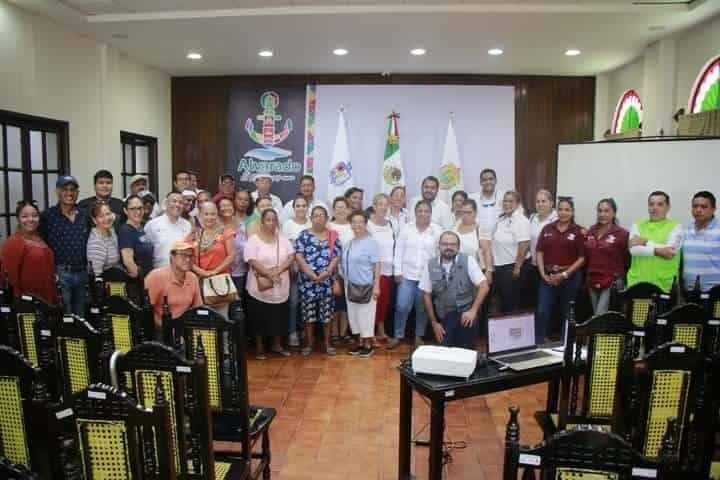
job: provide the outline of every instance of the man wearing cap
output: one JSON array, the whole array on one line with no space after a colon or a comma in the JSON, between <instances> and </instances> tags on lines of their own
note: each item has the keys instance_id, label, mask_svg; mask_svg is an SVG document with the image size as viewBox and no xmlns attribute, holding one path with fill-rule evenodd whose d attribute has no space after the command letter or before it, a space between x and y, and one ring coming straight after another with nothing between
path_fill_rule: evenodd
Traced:
<instances>
[{"instance_id":1,"label":"man wearing cap","mask_svg":"<svg viewBox=\"0 0 720 480\"><path fill-rule=\"evenodd\" d=\"M145 226L145 232L147 236L153 244L153 264L154 268L162 267L167 265L170 257L170 251L172 246L175 242L183 239L189 235L192 229L191 225L189 221L181 217L183 205L183 198L181 194L177 192L169 192L165 200L167 207L165 213L149 221Z\"/></svg>"},{"instance_id":2,"label":"man wearing cap","mask_svg":"<svg viewBox=\"0 0 720 480\"><path fill-rule=\"evenodd\" d=\"M149 300L153 307L155 327L157 331L162 332L162 310L166 297L172 319L178 318L186 311L202 304L201 295L197 276L191 271L194 253L193 244L178 240L171 245L169 255L169 265L154 269L145 278L145 287L148 292Z\"/></svg>"},{"instance_id":3,"label":"man wearing cap","mask_svg":"<svg viewBox=\"0 0 720 480\"><path fill-rule=\"evenodd\" d=\"M196 206L196 201L197 195L195 191L190 189L182 191L183 203L183 208L181 216L192 223L194 223L194 217L197 217L198 213L198 209Z\"/></svg>"},{"instance_id":4,"label":"man wearing cap","mask_svg":"<svg viewBox=\"0 0 720 480\"><path fill-rule=\"evenodd\" d=\"M259 173L254 176L254 179L256 190L250 193L254 203L259 195L271 197L273 209L279 214L283 208L282 200L274 194L270 193L270 189L272 184L272 177L266 173Z\"/></svg>"},{"instance_id":5,"label":"man wearing cap","mask_svg":"<svg viewBox=\"0 0 720 480\"><path fill-rule=\"evenodd\" d=\"M130 194L139 195L140 192L148 190L148 179L145 175L137 174L131 177L129 186L130 188Z\"/></svg>"},{"instance_id":6,"label":"man wearing cap","mask_svg":"<svg viewBox=\"0 0 720 480\"><path fill-rule=\"evenodd\" d=\"M300 180L300 192L306 200L308 205L307 212L308 219L314 207L319 206L325 207L326 211L330 211L324 202L314 196L315 190L315 181L313 175L303 175ZM293 204L294 200L290 200L285 205L280 216L280 224L283 225L288 220L294 217Z\"/></svg>"},{"instance_id":7,"label":"man wearing cap","mask_svg":"<svg viewBox=\"0 0 720 480\"><path fill-rule=\"evenodd\" d=\"M79 184L73 176L64 175L59 177L56 182L56 192L58 203L45 211L41 215L39 230L40 234L47 244L53 250L65 312L85 317L86 291L88 276L86 246L90 229L90 222L88 210L78 207L77 202L79 190Z\"/></svg>"},{"instance_id":8,"label":"man wearing cap","mask_svg":"<svg viewBox=\"0 0 720 480\"><path fill-rule=\"evenodd\" d=\"M219 189L217 193L212 197L212 201L217 204L222 198L226 198L234 202L235 190L235 179L233 175L229 173L225 173L220 176L218 184L219 184Z\"/></svg>"},{"instance_id":9,"label":"man wearing cap","mask_svg":"<svg viewBox=\"0 0 720 480\"><path fill-rule=\"evenodd\" d=\"M114 225L116 232L125 220L123 209L124 205L122 200L118 198L112 197L114 179L112 173L107 170L98 170L93 177L94 185L95 195L84 199L79 202L78 206L89 211L95 203L101 201L107 203L111 210L115 215L115 220Z\"/></svg>"}]
</instances>

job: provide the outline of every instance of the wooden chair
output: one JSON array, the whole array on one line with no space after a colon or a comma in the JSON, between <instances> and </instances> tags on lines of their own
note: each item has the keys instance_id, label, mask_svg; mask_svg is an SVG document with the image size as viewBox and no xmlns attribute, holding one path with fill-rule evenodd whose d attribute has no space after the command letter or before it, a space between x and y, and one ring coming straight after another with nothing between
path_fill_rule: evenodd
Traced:
<instances>
[{"instance_id":1,"label":"wooden chair","mask_svg":"<svg viewBox=\"0 0 720 480\"><path fill-rule=\"evenodd\" d=\"M100 277L102 284L102 289L106 297L113 296L119 296L130 300L139 305L143 303L144 288L141 277L135 278L131 277L123 268L113 267L104 271Z\"/></svg>"},{"instance_id":2,"label":"wooden chair","mask_svg":"<svg viewBox=\"0 0 720 480\"><path fill-rule=\"evenodd\" d=\"M697 351L677 342L671 342L662 345L635 361L634 374L629 402L628 417L636 420L628 432L628 437L640 452L649 458L658 458L663 436L666 432L666 420L673 417L677 422L677 449L681 460L680 469L696 478L706 478L712 450L711 446L717 408L716 388L711 370L705 375L706 363L701 354Z\"/></svg>"},{"instance_id":3,"label":"wooden chair","mask_svg":"<svg viewBox=\"0 0 720 480\"><path fill-rule=\"evenodd\" d=\"M52 413L52 406L40 368L34 365L19 352L7 346L0 346L0 413L0 454L7 462L4 470L13 472L16 465L20 465L43 478L54 478L59 465L56 461L52 433L58 426ZM19 476L16 478L39 478L30 476L26 477ZM20 475L21 470L18 466L16 474Z\"/></svg>"},{"instance_id":4,"label":"wooden chair","mask_svg":"<svg viewBox=\"0 0 720 480\"><path fill-rule=\"evenodd\" d=\"M125 392L104 384L94 384L73 396L68 408L62 412L65 428L61 440L67 453L63 468L63 479L127 479L150 480L174 480L177 476L170 448L171 444L170 429L168 421L168 404L161 379L148 379L152 385L148 387L153 393L153 408L146 408Z\"/></svg>"},{"instance_id":5,"label":"wooden chair","mask_svg":"<svg viewBox=\"0 0 720 480\"><path fill-rule=\"evenodd\" d=\"M115 295L105 297L101 304L101 317L99 329L104 336L108 337L113 351L118 350L126 352L134 346L146 341L152 340L154 330L152 312L151 308L147 305L138 305L126 298Z\"/></svg>"},{"instance_id":6,"label":"wooden chair","mask_svg":"<svg viewBox=\"0 0 720 480\"><path fill-rule=\"evenodd\" d=\"M0 456L0 478L11 480L41 480L41 478L38 474L31 471L21 464L16 464L5 458Z\"/></svg>"},{"instance_id":7,"label":"wooden chair","mask_svg":"<svg viewBox=\"0 0 720 480\"><path fill-rule=\"evenodd\" d=\"M198 344L194 360L188 360L168 346L158 342L147 342L136 346L125 353L116 350L111 361L111 374L114 384L133 393L146 406L152 406L154 402L154 385L158 378L161 382L166 395L171 428L172 458L179 476L184 479L203 479L232 480L246 478L248 461L215 461L211 423L207 376L207 367L202 342Z\"/></svg>"},{"instance_id":8,"label":"wooden chair","mask_svg":"<svg viewBox=\"0 0 720 480\"><path fill-rule=\"evenodd\" d=\"M101 380L111 353L107 342L104 346L99 332L83 319L75 315L67 314L62 317L62 321L53 327L52 332L56 345L58 378L63 401L67 401L76 393Z\"/></svg>"},{"instance_id":9,"label":"wooden chair","mask_svg":"<svg viewBox=\"0 0 720 480\"><path fill-rule=\"evenodd\" d=\"M655 319L656 338L662 343L674 341L699 351L708 358L714 358L718 353L713 339L718 336L719 325L710 324L708 312L696 303L688 303L676 307Z\"/></svg>"},{"instance_id":10,"label":"wooden chair","mask_svg":"<svg viewBox=\"0 0 720 480\"><path fill-rule=\"evenodd\" d=\"M636 358L640 358L658 344L654 336L654 319L664 311L660 304L666 305L670 298L668 294L664 293L656 286L649 283L641 282L630 287L619 293L623 306L622 312L635 327L634 334L633 350Z\"/></svg>"},{"instance_id":11,"label":"wooden chair","mask_svg":"<svg viewBox=\"0 0 720 480\"><path fill-rule=\"evenodd\" d=\"M523 480L536 480L536 470L542 478L561 480L625 480L645 478L654 478L660 480L676 480L677 476L676 470L677 462L674 435L675 425L673 420L668 421L667 433L662 440L663 449L659 459L648 458L633 449L632 445L616 434L600 430L592 426L578 425L572 430L559 431L538 445L530 447L520 446L519 440L520 436L518 420L519 409L515 406L510 406L510 418L506 428L505 453L503 475L503 480L517 480L520 472Z\"/></svg>"},{"instance_id":12,"label":"wooden chair","mask_svg":"<svg viewBox=\"0 0 720 480\"><path fill-rule=\"evenodd\" d=\"M575 325L572 304L568 324L567 343L561 380L561 391L557 413L541 411L535 413L535 417L547 438L560 430L570 429L579 424L591 424L608 431L623 435L625 422L623 412L625 386L632 381L633 354L632 347L634 326L619 312L609 312L598 315L579 325Z\"/></svg>"},{"instance_id":13,"label":"wooden chair","mask_svg":"<svg viewBox=\"0 0 720 480\"><path fill-rule=\"evenodd\" d=\"M245 316L240 303L236 302L231 305L230 320L205 307L199 307L188 310L180 318L170 321L166 317L164 324L173 326L171 336L176 344L190 345L192 349L197 348L198 338L202 340L207 360L213 423L213 436L215 440L241 444L243 451L248 450L252 459L260 460L252 472L251 478L259 478L261 472L264 478L269 478L271 457L269 429L277 413L273 407L249 406L246 352L246 342L243 333ZM252 453L258 440L262 441L260 453Z\"/></svg>"}]
</instances>

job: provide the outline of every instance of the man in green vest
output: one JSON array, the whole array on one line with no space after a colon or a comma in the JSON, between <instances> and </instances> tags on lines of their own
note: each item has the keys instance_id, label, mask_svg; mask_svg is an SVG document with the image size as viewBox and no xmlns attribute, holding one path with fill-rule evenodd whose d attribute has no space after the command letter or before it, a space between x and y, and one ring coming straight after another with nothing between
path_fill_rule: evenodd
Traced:
<instances>
[{"instance_id":1,"label":"man in green vest","mask_svg":"<svg viewBox=\"0 0 720 480\"><path fill-rule=\"evenodd\" d=\"M654 284L664 292L669 293L679 273L680 259L680 250L683 238L683 228L679 222L666 218L670 208L670 199L667 193L660 191L653 191L648 198L648 205L649 219L643 220L633 224L630 233L629 247L632 258L630 270L627 275L628 286L643 282Z\"/></svg>"}]
</instances>

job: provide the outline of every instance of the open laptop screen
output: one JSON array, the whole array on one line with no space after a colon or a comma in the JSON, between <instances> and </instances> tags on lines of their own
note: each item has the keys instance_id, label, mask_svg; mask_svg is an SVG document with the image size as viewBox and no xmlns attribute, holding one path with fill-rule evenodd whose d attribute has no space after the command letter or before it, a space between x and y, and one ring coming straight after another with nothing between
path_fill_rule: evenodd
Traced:
<instances>
[{"instance_id":1,"label":"open laptop screen","mask_svg":"<svg viewBox=\"0 0 720 480\"><path fill-rule=\"evenodd\" d=\"M533 312L520 312L512 314L494 317L488 319L488 352L490 355L535 346L535 336L534 329L535 317Z\"/></svg>"}]
</instances>

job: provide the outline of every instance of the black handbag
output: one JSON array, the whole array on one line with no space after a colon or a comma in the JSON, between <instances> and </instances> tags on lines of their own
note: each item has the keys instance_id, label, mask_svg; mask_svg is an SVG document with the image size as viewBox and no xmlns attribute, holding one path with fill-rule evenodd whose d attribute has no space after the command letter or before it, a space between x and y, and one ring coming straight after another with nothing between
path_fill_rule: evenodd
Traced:
<instances>
[{"instance_id":1,"label":"black handbag","mask_svg":"<svg viewBox=\"0 0 720 480\"><path fill-rule=\"evenodd\" d=\"M347 281L347 299L353 303L364 304L370 303L373 295L373 284L369 284L365 285L357 284ZM349 255L352 244L352 239L348 246L348 250L346 254L346 276L349 271Z\"/></svg>"}]
</instances>

